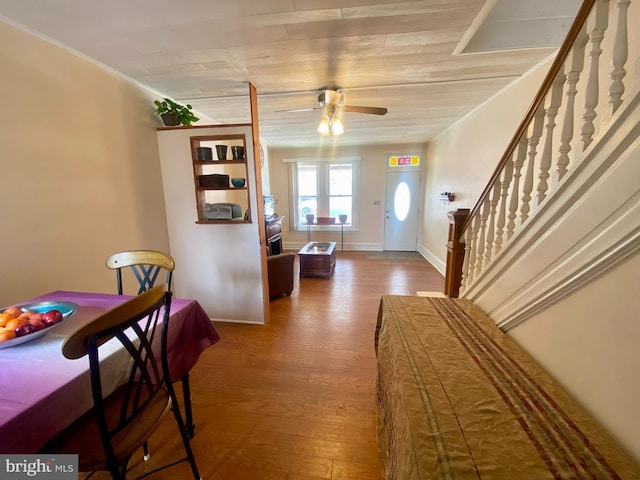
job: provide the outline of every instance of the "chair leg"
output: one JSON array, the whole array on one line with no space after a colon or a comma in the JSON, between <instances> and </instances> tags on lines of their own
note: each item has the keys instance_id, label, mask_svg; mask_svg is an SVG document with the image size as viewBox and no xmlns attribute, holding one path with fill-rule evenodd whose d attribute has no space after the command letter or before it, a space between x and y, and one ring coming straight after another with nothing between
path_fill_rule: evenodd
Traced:
<instances>
[{"instance_id":1,"label":"chair leg","mask_svg":"<svg viewBox=\"0 0 640 480\"><path fill-rule=\"evenodd\" d=\"M128 464L128 460L124 460L124 461L118 464L108 464L108 470L112 479L113 480L126 480L126 473ZM90 476L96 472L92 472Z\"/></svg>"},{"instance_id":2,"label":"chair leg","mask_svg":"<svg viewBox=\"0 0 640 480\"><path fill-rule=\"evenodd\" d=\"M143 459L145 462L149 460L150 458L150 456L148 448L148 443L146 442L144 442L143 447Z\"/></svg>"},{"instance_id":3,"label":"chair leg","mask_svg":"<svg viewBox=\"0 0 640 480\"><path fill-rule=\"evenodd\" d=\"M181 377L183 396L184 401L185 417L185 428L188 439L194 436L195 425L193 421L192 409L190 392L189 377L189 373L188 373Z\"/></svg>"},{"instance_id":4,"label":"chair leg","mask_svg":"<svg viewBox=\"0 0 640 480\"><path fill-rule=\"evenodd\" d=\"M128 461L124 461L121 465L117 474L120 475L112 480L126 480L126 473L127 469Z\"/></svg>"},{"instance_id":5,"label":"chair leg","mask_svg":"<svg viewBox=\"0 0 640 480\"><path fill-rule=\"evenodd\" d=\"M190 442L189 438L187 434L187 430L182 418L178 404L174 404L171 408L172 412L173 410L174 417L178 426L184 447L187 455L187 459L191 467L192 472L194 476L194 480L202 480L199 473L196 463L195 457L191 448Z\"/></svg>"}]
</instances>

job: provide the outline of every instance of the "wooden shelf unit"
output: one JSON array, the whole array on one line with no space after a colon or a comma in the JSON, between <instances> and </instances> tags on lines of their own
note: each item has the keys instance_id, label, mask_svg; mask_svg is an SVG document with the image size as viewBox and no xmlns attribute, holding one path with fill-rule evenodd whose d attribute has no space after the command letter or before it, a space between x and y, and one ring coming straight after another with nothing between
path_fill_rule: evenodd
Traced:
<instances>
[{"instance_id":1,"label":"wooden shelf unit","mask_svg":"<svg viewBox=\"0 0 640 480\"><path fill-rule=\"evenodd\" d=\"M197 213L197 224L221 224L252 223L248 184L247 151L246 138L245 134L216 135L194 136L190 137ZM197 147L209 147L213 149L213 155L217 157L216 145L227 145L227 157L231 155L231 145L243 146L245 153L245 157L241 159L231 159L204 161L198 160ZM242 217L231 219L216 219L208 218L206 214L206 207L207 203L236 203L240 205L243 213ZM199 182L199 176L208 174L215 174L228 175L229 179L228 186L202 187ZM230 183L233 177L245 178L245 187L235 187Z\"/></svg>"}]
</instances>

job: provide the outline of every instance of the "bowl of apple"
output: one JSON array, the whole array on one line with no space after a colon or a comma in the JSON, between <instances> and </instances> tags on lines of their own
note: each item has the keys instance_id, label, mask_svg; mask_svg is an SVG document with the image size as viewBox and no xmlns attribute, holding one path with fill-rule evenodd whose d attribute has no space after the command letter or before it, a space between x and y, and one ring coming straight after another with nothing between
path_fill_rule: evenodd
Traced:
<instances>
[{"instance_id":1,"label":"bowl of apple","mask_svg":"<svg viewBox=\"0 0 640 480\"><path fill-rule=\"evenodd\" d=\"M72 302L48 301L8 307L0 310L0 349L7 348L34 340L50 332L52 328L62 323L77 312L78 305Z\"/></svg>"}]
</instances>

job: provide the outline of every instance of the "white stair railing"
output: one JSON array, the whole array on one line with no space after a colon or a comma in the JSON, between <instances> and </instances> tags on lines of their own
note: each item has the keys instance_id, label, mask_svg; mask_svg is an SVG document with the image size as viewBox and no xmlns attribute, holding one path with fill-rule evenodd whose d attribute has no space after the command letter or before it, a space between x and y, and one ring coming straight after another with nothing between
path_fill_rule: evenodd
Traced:
<instances>
[{"instance_id":1,"label":"white stair railing","mask_svg":"<svg viewBox=\"0 0 640 480\"><path fill-rule=\"evenodd\" d=\"M583 5L536 98L509 145L489 183L464 224L460 241L466 244L460 296L472 290L483 278L507 247L528 225L536 214L580 165L586 152L604 135L617 114L624 110L625 104L638 93L637 80L629 81L626 70L630 51L628 24L640 22L640 0L586 0ZM636 59L639 47L632 45L632 53Z\"/></svg>"}]
</instances>

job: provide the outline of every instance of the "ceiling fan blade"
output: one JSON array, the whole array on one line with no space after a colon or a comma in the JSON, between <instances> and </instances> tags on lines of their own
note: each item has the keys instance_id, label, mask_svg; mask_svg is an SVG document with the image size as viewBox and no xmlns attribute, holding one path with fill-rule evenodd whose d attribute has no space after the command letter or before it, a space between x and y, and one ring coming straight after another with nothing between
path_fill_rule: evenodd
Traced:
<instances>
[{"instance_id":1,"label":"ceiling fan blade","mask_svg":"<svg viewBox=\"0 0 640 480\"><path fill-rule=\"evenodd\" d=\"M312 111L321 110L321 108L317 107L315 108L303 108L297 109L279 110L275 111L275 113L286 112L297 112Z\"/></svg>"},{"instance_id":2,"label":"ceiling fan blade","mask_svg":"<svg viewBox=\"0 0 640 480\"><path fill-rule=\"evenodd\" d=\"M342 107L345 112L363 113L367 114L384 115L387 113L388 109L383 107L376 107L358 106L354 106L346 105Z\"/></svg>"}]
</instances>

